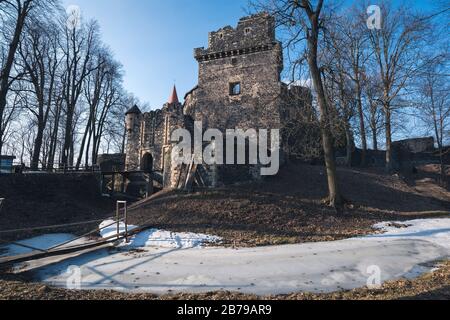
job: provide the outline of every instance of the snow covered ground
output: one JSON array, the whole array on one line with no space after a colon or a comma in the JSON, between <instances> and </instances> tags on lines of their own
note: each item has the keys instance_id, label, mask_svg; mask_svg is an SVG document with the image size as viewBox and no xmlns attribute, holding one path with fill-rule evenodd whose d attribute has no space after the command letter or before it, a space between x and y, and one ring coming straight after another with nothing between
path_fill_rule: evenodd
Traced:
<instances>
[{"instance_id":1,"label":"snow covered ground","mask_svg":"<svg viewBox=\"0 0 450 320\"><path fill-rule=\"evenodd\" d=\"M225 290L264 295L271 294L283 294L304 291L321 293L363 287L370 283L376 285L385 281L404 277L410 279L435 268L434 261L450 257L450 219L427 219L395 223L383 223L376 226L386 233L340 241L256 248L248 248L236 250L228 248L201 247L202 241L218 241L218 238L203 235L179 234L154 230L150 230L136 236L128 246L124 244L113 250L101 250L40 269L36 274L40 281L61 287L72 286L80 279L80 289L112 289L131 292L149 292L160 294L171 292L202 292ZM116 232L114 227L108 232ZM106 236L110 233L106 232L102 236Z\"/></svg>"},{"instance_id":2,"label":"snow covered ground","mask_svg":"<svg viewBox=\"0 0 450 320\"><path fill-rule=\"evenodd\" d=\"M220 243L221 238L209 235L189 233L178 233L162 230L154 229L150 229L142 232L131 238L128 244L123 243L120 247L136 248L149 247L172 248L189 248L200 247L207 243ZM117 226L115 225L113 220L106 220L99 226L102 228L109 225L101 231L101 236L106 238L117 234ZM125 223L119 223L119 232L125 232ZM132 225L127 227L129 231L138 228Z\"/></svg>"},{"instance_id":3,"label":"snow covered ground","mask_svg":"<svg viewBox=\"0 0 450 320\"><path fill-rule=\"evenodd\" d=\"M76 238L74 235L68 234L49 234L45 235L36 237L29 239L18 241L18 243L35 248L45 250L57 245ZM24 254L34 251L32 249L16 245L9 245L7 246L1 246L0 249L3 249L5 251L0 257L5 256L12 256ZM70 247L71 246L84 243L88 240L84 239L80 239L70 243Z\"/></svg>"}]
</instances>

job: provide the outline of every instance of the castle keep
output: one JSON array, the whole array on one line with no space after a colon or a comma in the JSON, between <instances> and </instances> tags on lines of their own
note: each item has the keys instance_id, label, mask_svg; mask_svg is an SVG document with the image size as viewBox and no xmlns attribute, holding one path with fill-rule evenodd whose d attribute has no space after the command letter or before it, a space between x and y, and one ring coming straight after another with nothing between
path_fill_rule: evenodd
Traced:
<instances>
[{"instance_id":1,"label":"castle keep","mask_svg":"<svg viewBox=\"0 0 450 320\"><path fill-rule=\"evenodd\" d=\"M184 128L192 132L195 121L201 121L204 131L210 128L218 129L224 133L228 129L278 129L282 131L285 125L307 101L303 97L306 90L300 87L288 86L281 81L280 75L283 69L283 56L281 43L275 38L275 19L271 16L264 13L240 19L236 28L228 26L209 34L208 48L198 48L193 51L199 66L198 85L185 95L184 104L180 103L175 87L168 101L161 109L142 114L136 105L126 113L127 125L126 171L136 171L151 172L160 179L164 187L177 187L184 168L171 166L171 155L173 145L170 139L173 131L179 128ZM203 181L206 186L215 186L249 180L259 179L258 165L218 165L208 166L201 166ZM281 141L282 151L286 151L285 142Z\"/></svg>"}]
</instances>

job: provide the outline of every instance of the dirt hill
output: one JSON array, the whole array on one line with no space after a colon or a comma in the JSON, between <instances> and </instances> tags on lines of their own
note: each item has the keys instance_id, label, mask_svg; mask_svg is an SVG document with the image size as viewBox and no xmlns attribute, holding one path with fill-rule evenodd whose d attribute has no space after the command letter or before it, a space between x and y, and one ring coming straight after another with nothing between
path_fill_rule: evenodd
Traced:
<instances>
[{"instance_id":1,"label":"dirt hill","mask_svg":"<svg viewBox=\"0 0 450 320\"><path fill-rule=\"evenodd\" d=\"M0 198L6 198L0 211L0 231L5 230L55 225L106 218L110 216L113 209L113 204L112 200L102 197L100 193L99 182L92 174L71 174L67 175L47 174L27 174L23 175L0 175ZM46 230L39 232L4 234L0 234L0 239L22 238L39 233L58 232L83 232L96 227L98 222L81 227L73 228L64 228L53 230Z\"/></svg>"},{"instance_id":2,"label":"dirt hill","mask_svg":"<svg viewBox=\"0 0 450 320\"><path fill-rule=\"evenodd\" d=\"M450 193L436 184L435 180L437 171L430 167L420 168L418 174L407 178L396 175L385 174L382 169L374 170L339 169L340 184L345 197L349 202L342 214L338 214L332 209L324 205L322 201L327 196L327 187L324 167L299 164L293 164L283 168L278 176L267 179L264 183L243 185L214 190L203 190L189 195L178 192L165 192L131 210L131 219L134 224L151 224L156 227L177 231L202 232L222 236L227 244L246 246L292 243L341 239L374 232L372 227L375 223L388 220L406 220L425 217L450 216Z\"/></svg>"},{"instance_id":3,"label":"dirt hill","mask_svg":"<svg viewBox=\"0 0 450 320\"><path fill-rule=\"evenodd\" d=\"M154 227L175 231L207 233L223 237L226 245L248 246L336 240L374 232L372 225L378 222L389 220L406 220L425 217L450 216L450 192L436 185L437 167L427 166L420 169L417 175L406 177L385 174L382 170L339 169L340 184L344 195L349 202L342 214L338 214L332 209L323 204L322 200L328 194L324 167L299 164L292 164L283 168L278 176L269 178L263 183L232 186L216 190L199 190L190 194L173 191L165 191L134 205L129 212L130 222L136 225L148 224ZM0 198L6 198L0 213L0 230L45 226L108 218L113 215L114 204L112 199L100 197L98 180L92 175L2 175L0 179ZM33 236L37 234L63 232L82 234L98 227L98 222L87 225L34 232L22 232L5 235L0 232L0 240L9 240Z\"/></svg>"}]
</instances>

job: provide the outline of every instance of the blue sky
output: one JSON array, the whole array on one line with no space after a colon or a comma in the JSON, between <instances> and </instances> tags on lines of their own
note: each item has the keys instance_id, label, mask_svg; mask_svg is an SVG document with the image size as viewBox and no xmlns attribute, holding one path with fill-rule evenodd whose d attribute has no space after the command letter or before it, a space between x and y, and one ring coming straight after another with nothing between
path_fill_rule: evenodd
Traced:
<instances>
[{"instance_id":1,"label":"blue sky","mask_svg":"<svg viewBox=\"0 0 450 320\"><path fill-rule=\"evenodd\" d=\"M104 42L109 45L115 54L117 60L123 64L125 73L125 86L127 90L133 93L143 102L147 102L154 108L159 108L167 101L174 83L176 83L181 100L185 93L197 84L197 64L193 56L193 51L195 47L207 46L208 32L218 29L226 25L236 25L240 17L246 15L247 0L64 0L64 5L78 5L81 9L85 18L94 18L98 20L101 27ZM405 0L422 9L431 5L432 0L423 0L419 1Z\"/></svg>"},{"instance_id":2,"label":"blue sky","mask_svg":"<svg viewBox=\"0 0 450 320\"><path fill-rule=\"evenodd\" d=\"M115 54L117 60L123 64L125 73L125 86L127 90L133 93L143 102L147 102L154 108L159 108L169 98L174 82L176 82L180 98L197 84L197 64L193 56L193 48L207 46L208 32L218 29L228 24L233 25L245 14L246 0L94 0L64 0L64 5L79 5L85 18L94 18L98 20L101 27L104 42L109 45Z\"/></svg>"}]
</instances>

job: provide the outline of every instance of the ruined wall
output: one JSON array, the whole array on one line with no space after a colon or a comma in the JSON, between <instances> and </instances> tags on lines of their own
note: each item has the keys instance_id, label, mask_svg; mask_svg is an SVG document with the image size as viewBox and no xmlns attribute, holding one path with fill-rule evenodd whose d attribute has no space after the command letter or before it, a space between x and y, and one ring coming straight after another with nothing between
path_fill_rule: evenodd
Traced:
<instances>
[{"instance_id":1,"label":"ruined wall","mask_svg":"<svg viewBox=\"0 0 450 320\"><path fill-rule=\"evenodd\" d=\"M305 98L308 102L311 96L310 90L294 86L288 87L280 81L280 77L283 67L282 45L275 39L275 19L269 15L265 13L240 19L236 29L229 26L209 34L208 48L198 48L193 51L199 66L198 85L186 95L184 105L177 103L167 104L160 110L150 112L141 116L142 120L138 136L129 134L129 145L126 152L134 153L126 158L135 167L139 167L139 163L146 152L153 156L153 169L162 173L165 187L175 185L180 168L171 168L171 153L173 145L169 142L172 132L178 128L184 128L193 132L193 121L201 121L204 129L218 129L224 133L228 129L278 129L282 130L300 114L305 112ZM234 166L204 166L207 185L212 186L250 180L259 179L260 165L236 165ZM282 147L282 151L287 149Z\"/></svg>"},{"instance_id":2,"label":"ruined wall","mask_svg":"<svg viewBox=\"0 0 450 320\"><path fill-rule=\"evenodd\" d=\"M126 155L126 160L125 171L140 171L140 162L141 136L140 134L141 130L141 126L143 118L142 114L140 112L134 112L126 114L127 120L127 132Z\"/></svg>"},{"instance_id":3,"label":"ruined wall","mask_svg":"<svg viewBox=\"0 0 450 320\"><path fill-rule=\"evenodd\" d=\"M162 171L163 167L163 155L162 150L165 142L166 116L165 112L162 110L157 110L144 114L144 122L142 128L142 133L143 141L140 152L142 157L146 153L151 153L153 160L153 170L158 171Z\"/></svg>"},{"instance_id":4,"label":"ruined wall","mask_svg":"<svg viewBox=\"0 0 450 320\"><path fill-rule=\"evenodd\" d=\"M199 63L199 77L198 88L187 98L186 107L186 113L191 115L197 121L203 121L204 128L216 128L222 130L238 128L244 129L253 128L280 128L280 95L281 91L280 74L282 67L282 51L280 43L275 40L274 25L274 19L266 14L241 19L236 29L228 27L209 33L209 47L195 49L195 57ZM232 95L230 91L232 84L240 83L240 94Z\"/></svg>"},{"instance_id":5,"label":"ruined wall","mask_svg":"<svg viewBox=\"0 0 450 320\"><path fill-rule=\"evenodd\" d=\"M393 142L393 148L403 149L412 153L417 153L433 151L435 147L435 142L433 137L428 137L424 138L419 138L409 139Z\"/></svg>"},{"instance_id":6,"label":"ruined wall","mask_svg":"<svg viewBox=\"0 0 450 320\"><path fill-rule=\"evenodd\" d=\"M135 108L133 112L127 114L127 144L126 169L129 171L137 171L144 170L144 156L151 155L152 170L161 172L165 169L164 148L168 148L171 144L170 139L173 131L179 128L192 128L191 119L183 114L183 105L179 103L165 104L163 108L142 114L137 112Z\"/></svg>"},{"instance_id":7,"label":"ruined wall","mask_svg":"<svg viewBox=\"0 0 450 320\"><path fill-rule=\"evenodd\" d=\"M102 154L100 155L99 155L97 160L97 164L102 172L123 172L125 168L126 156L125 154Z\"/></svg>"}]
</instances>

